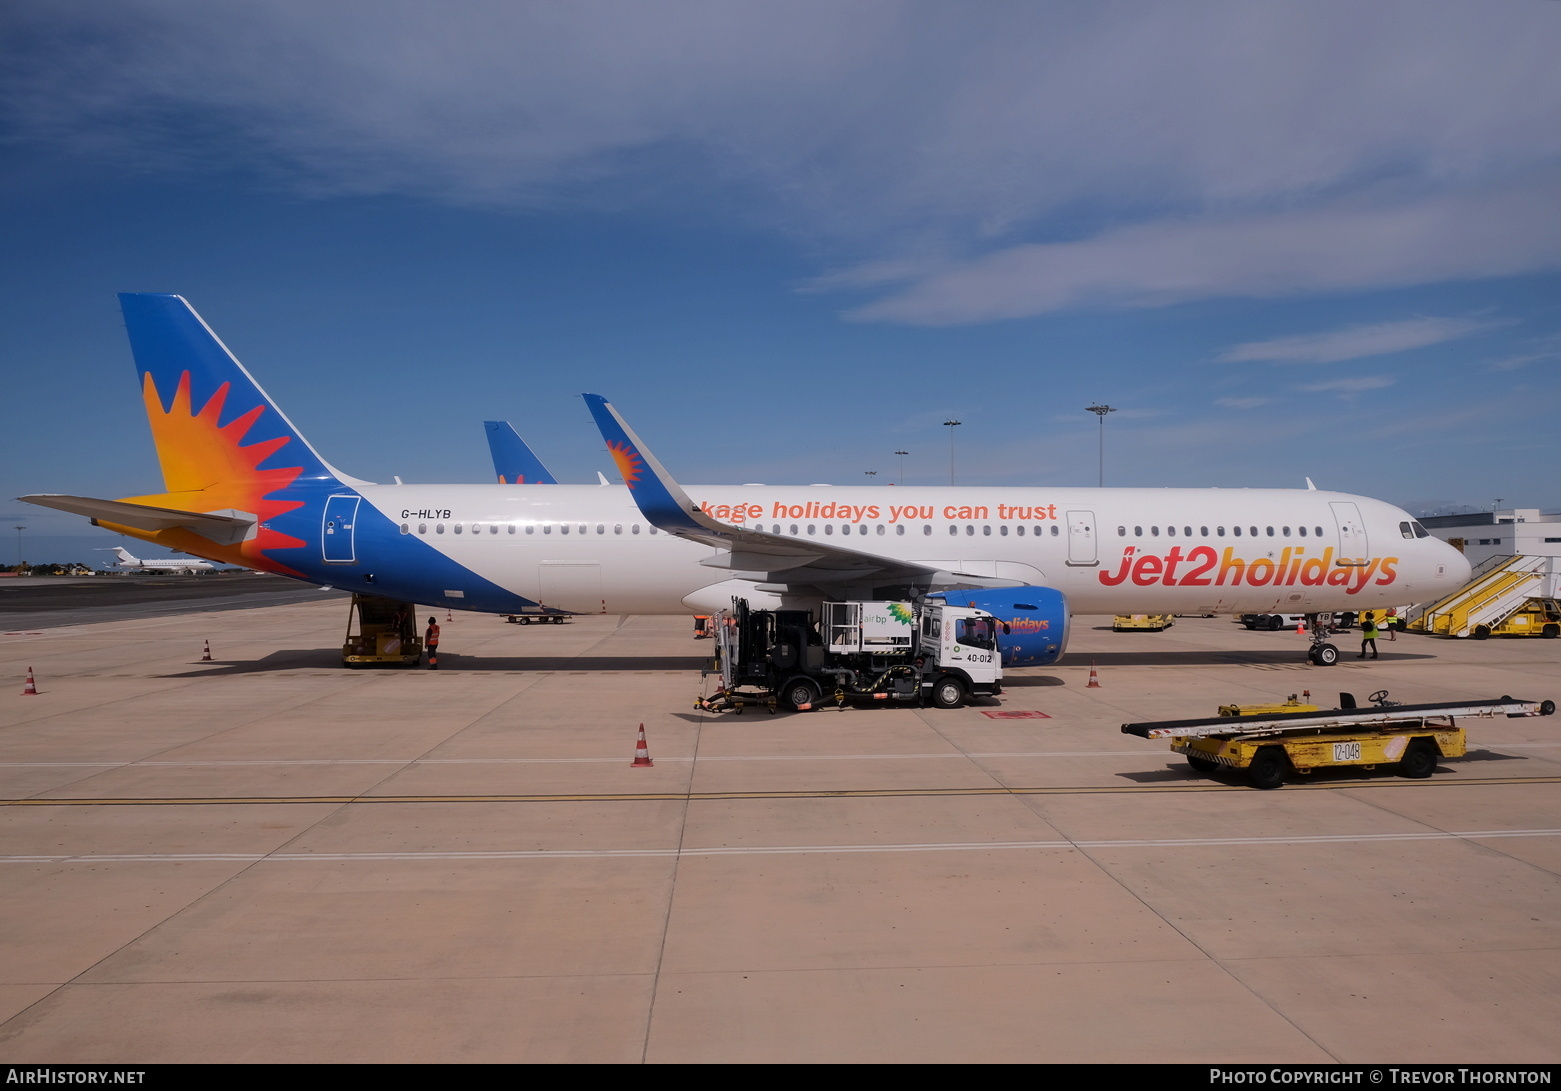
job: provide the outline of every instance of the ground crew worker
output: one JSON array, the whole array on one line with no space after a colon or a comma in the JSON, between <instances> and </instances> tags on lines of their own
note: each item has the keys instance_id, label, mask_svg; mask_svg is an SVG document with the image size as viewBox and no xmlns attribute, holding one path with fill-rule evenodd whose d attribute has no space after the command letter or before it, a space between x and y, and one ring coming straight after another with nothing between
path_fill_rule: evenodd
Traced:
<instances>
[{"instance_id":1,"label":"ground crew worker","mask_svg":"<svg viewBox=\"0 0 1561 1091\"><path fill-rule=\"evenodd\" d=\"M438 669L437 655L440 636L440 629L434 617L430 615L425 635L424 642L428 653L429 669Z\"/></svg>"},{"instance_id":2,"label":"ground crew worker","mask_svg":"<svg viewBox=\"0 0 1561 1091\"><path fill-rule=\"evenodd\" d=\"M1363 659L1367 657L1368 646L1373 659L1379 658L1375 642L1378 635L1378 627L1373 613L1367 612L1364 616L1362 623L1362 651L1358 657Z\"/></svg>"}]
</instances>

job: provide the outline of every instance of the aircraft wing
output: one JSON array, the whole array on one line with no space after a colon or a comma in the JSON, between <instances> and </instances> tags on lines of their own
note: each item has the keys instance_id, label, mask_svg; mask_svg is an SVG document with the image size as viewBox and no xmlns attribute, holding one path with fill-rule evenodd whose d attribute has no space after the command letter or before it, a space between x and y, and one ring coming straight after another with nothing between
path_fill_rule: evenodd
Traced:
<instances>
[{"instance_id":1,"label":"aircraft wing","mask_svg":"<svg viewBox=\"0 0 1561 1091\"><path fill-rule=\"evenodd\" d=\"M707 567L728 571L735 577L770 582L821 584L868 579L880 584L902 582L925 584L938 582L939 570L923 565L830 544L811 538L804 541L719 521L699 508L649 451L613 406L601 395L585 394L584 398L626 485L644 517L659 530L713 547L719 552L701 562Z\"/></svg>"},{"instance_id":2,"label":"aircraft wing","mask_svg":"<svg viewBox=\"0 0 1561 1091\"><path fill-rule=\"evenodd\" d=\"M34 494L20 497L21 501L89 517L96 524L103 521L150 532L181 528L186 528L218 544L231 544L244 539L256 522L255 517L239 513L214 512L204 513L143 505L134 503L61 494Z\"/></svg>"}]
</instances>

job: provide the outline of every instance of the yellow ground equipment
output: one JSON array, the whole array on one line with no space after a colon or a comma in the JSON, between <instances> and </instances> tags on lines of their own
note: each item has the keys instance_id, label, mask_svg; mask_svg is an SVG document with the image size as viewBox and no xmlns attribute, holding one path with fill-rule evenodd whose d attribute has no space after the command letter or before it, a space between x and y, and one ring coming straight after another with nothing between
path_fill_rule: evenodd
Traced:
<instances>
[{"instance_id":1,"label":"yellow ground equipment","mask_svg":"<svg viewBox=\"0 0 1561 1091\"><path fill-rule=\"evenodd\" d=\"M1112 628L1114 632L1135 631L1147 631L1158 632L1170 627L1174 622L1171 614L1132 614L1130 615L1115 615Z\"/></svg>"},{"instance_id":2,"label":"yellow ground equipment","mask_svg":"<svg viewBox=\"0 0 1561 1091\"><path fill-rule=\"evenodd\" d=\"M1123 724L1121 731L1148 739L1169 739L1171 749L1186 756L1192 768L1203 774L1223 769L1243 770L1254 788L1277 789L1292 771L1304 775L1323 767L1397 765L1399 774L1414 779L1430 777L1439 758L1463 756L1467 738L1457 719L1549 715L1555 712L1555 701L1527 701L1504 696L1500 699L1407 705L1390 702L1386 690L1371 695L1374 707L1359 709L1352 694L1340 693L1341 709L1231 715L1200 719Z\"/></svg>"},{"instance_id":3,"label":"yellow ground equipment","mask_svg":"<svg viewBox=\"0 0 1561 1091\"><path fill-rule=\"evenodd\" d=\"M423 645L417 631L416 605L373 595L354 594L349 612L348 631L343 647L343 663L348 669L371 665L416 666L421 660Z\"/></svg>"},{"instance_id":4,"label":"yellow ground equipment","mask_svg":"<svg viewBox=\"0 0 1561 1091\"><path fill-rule=\"evenodd\" d=\"M1522 625L1505 628L1509 618L1528 609L1535 596L1555 591L1545 585L1553 580L1552 558L1541 556L1494 557L1480 567L1466 586L1423 609L1413 612L1406 626L1408 630L1446 636L1484 638L1501 631L1529 631ZM1559 621L1550 635L1561 634L1561 619ZM1541 622L1539 635L1547 635Z\"/></svg>"}]
</instances>

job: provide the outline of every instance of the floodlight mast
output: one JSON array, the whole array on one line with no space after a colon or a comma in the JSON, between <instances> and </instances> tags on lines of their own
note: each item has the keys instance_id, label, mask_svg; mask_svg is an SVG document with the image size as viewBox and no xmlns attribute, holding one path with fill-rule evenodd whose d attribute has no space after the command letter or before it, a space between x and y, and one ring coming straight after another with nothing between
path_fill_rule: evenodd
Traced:
<instances>
[{"instance_id":1,"label":"floodlight mast","mask_svg":"<svg viewBox=\"0 0 1561 1091\"><path fill-rule=\"evenodd\" d=\"M1099 420L1098 461L1099 466L1098 475L1098 485L1103 488L1104 482L1104 443L1103 439L1104 433L1104 422L1106 414L1117 410L1114 407L1101 403L1086 407L1086 411L1095 413Z\"/></svg>"}]
</instances>

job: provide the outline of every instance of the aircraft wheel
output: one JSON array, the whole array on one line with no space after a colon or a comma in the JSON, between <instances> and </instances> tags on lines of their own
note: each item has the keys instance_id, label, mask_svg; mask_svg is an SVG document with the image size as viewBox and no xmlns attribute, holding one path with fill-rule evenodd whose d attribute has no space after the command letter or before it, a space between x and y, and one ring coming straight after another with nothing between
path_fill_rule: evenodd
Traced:
<instances>
[{"instance_id":1,"label":"aircraft wheel","mask_svg":"<svg viewBox=\"0 0 1561 1091\"><path fill-rule=\"evenodd\" d=\"M1208 774L1216 771L1219 767L1219 763L1210 760L1205 758L1194 756L1189 754L1187 757L1188 764L1193 770L1201 774Z\"/></svg>"},{"instance_id":2,"label":"aircraft wheel","mask_svg":"<svg viewBox=\"0 0 1561 1091\"><path fill-rule=\"evenodd\" d=\"M1329 643L1323 643L1312 650L1312 661L1319 666L1332 666L1337 664L1339 657L1339 652L1336 646Z\"/></svg>"},{"instance_id":3,"label":"aircraft wheel","mask_svg":"<svg viewBox=\"0 0 1561 1091\"><path fill-rule=\"evenodd\" d=\"M951 709L959 707L965 699L965 688L958 678L950 676L943 676L937 680L932 689L932 702L935 707L943 709Z\"/></svg>"},{"instance_id":4,"label":"aircraft wheel","mask_svg":"<svg viewBox=\"0 0 1561 1091\"><path fill-rule=\"evenodd\" d=\"M1439 753L1434 743L1430 739L1421 738L1411 741L1399 765L1399 775L1411 779L1423 779L1431 777L1437 765Z\"/></svg>"},{"instance_id":5,"label":"aircraft wheel","mask_svg":"<svg viewBox=\"0 0 1561 1091\"><path fill-rule=\"evenodd\" d=\"M1282 786L1289 763L1283 747L1263 747L1255 757L1248 770L1250 781L1255 788L1266 790L1276 789Z\"/></svg>"},{"instance_id":6,"label":"aircraft wheel","mask_svg":"<svg viewBox=\"0 0 1561 1091\"><path fill-rule=\"evenodd\" d=\"M821 689L811 679L799 678L787 683L781 694L781 702L792 710L797 711L803 706L812 706L820 700Z\"/></svg>"}]
</instances>

